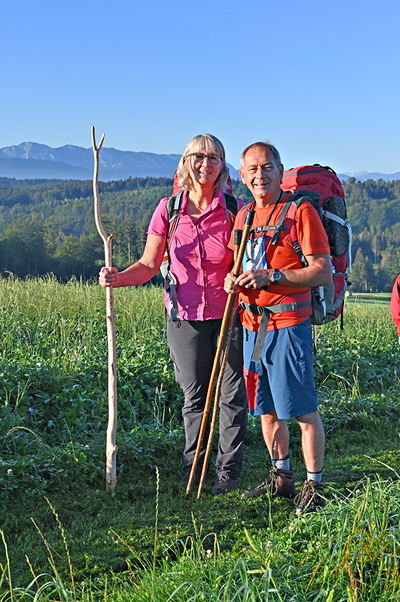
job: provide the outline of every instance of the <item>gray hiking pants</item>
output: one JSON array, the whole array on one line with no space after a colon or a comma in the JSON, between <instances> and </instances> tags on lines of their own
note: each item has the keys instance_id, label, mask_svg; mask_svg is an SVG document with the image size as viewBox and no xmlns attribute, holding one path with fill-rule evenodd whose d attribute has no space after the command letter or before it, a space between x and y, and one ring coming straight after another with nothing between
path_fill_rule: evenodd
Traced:
<instances>
[{"instance_id":1,"label":"gray hiking pants","mask_svg":"<svg viewBox=\"0 0 400 602\"><path fill-rule=\"evenodd\" d=\"M185 469L189 469L193 462L199 433L222 320L190 321L182 320L179 328L168 318L167 333L171 358L174 364L175 377L183 392L185 400L182 414L184 421L186 442L183 457ZM242 327L238 317L234 324L228 356L224 373L219 404L219 428L218 449L216 461L216 472L218 476L224 475L234 478L239 476L242 468L244 440L247 423L247 401L243 378L243 364ZM207 427L203 441L203 445L200 453L198 466L201 471L208 440L209 427ZM212 406L208 417L211 418Z\"/></svg>"}]
</instances>

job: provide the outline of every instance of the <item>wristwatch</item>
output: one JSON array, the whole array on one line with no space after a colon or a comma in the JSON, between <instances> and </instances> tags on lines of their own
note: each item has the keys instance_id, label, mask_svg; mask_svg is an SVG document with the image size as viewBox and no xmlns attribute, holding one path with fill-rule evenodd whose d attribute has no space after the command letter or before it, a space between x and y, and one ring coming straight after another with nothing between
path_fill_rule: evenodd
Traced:
<instances>
[{"instance_id":1,"label":"wristwatch","mask_svg":"<svg viewBox=\"0 0 400 602\"><path fill-rule=\"evenodd\" d=\"M282 273L277 269L275 269L273 273L272 278L273 282L276 283L281 279L282 275Z\"/></svg>"}]
</instances>

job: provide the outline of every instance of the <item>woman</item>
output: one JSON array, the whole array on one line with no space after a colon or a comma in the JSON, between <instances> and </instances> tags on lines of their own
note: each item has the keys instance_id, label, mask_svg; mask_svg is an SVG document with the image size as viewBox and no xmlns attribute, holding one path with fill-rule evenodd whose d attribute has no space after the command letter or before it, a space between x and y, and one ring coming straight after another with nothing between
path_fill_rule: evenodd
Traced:
<instances>
[{"instance_id":1,"label":"woman","mask_svg":"<svg viewBox=\"0 0 400 602\"><path fill-rule=\"evenodd\" d=\"M234 216L228 211L223 192L225 188L229 173L225 160L225 151L220 141L210 134L197 136L190 141L178 164L177 172L183 193L178 223L169 247L170 270L177 282L176 291L179 320L167 318L167 336L176 379L183 391L185 400L182 412L184 421L186 442L183 454L184 468L182 483L188 482L195 453L219 333L227 298L223 288L225 275L232 269L233 255L227 248ZM242 334L239 320L233 327L228 360L225 369L220 399L218 452L216 462L216 480L212 491L214 495L237 489L242 466L244 440L247 417L247 404L242 374ZM144 284L158 272L164 257L168 227L167 198L161 200L150 221L144 253L140 260L122 272L103 267L100 273L100 285L117 287ZM194 480L199 483L208 437L206 430ZM169 300L166 292L165 302L168 313Z\"/></svg>"}]
</instances>

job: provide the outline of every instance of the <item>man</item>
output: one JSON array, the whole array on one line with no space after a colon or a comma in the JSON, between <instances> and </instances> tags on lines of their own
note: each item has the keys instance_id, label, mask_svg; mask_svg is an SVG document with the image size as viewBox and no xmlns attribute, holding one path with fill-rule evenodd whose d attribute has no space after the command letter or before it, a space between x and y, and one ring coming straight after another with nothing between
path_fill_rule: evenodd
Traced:
<instances>
[{"instance_id":1,"label":"man","mask_svg":"<svg viewBox=\"0 0 400 602\"><path fill-rule=\"evenodd\" d=\"M242 494L243 498L256 497L265 493L290 498L295 497L294 472L289 459L289 433L286 419L294 417L300 426L303 456L307 472L307 478L297 499L296 513L316 510L325 505L322 476L325 442L323 426L318 412L313 371L312 327L309 318L311 311L311 287L328 285L332 279L328 240L321 221L315 209L307 202L302 203L290 219L290 211L280 224L279 220L290 206L291 193L283 192L280 187L283 168L278 150L269 143L257 142L246 148L242 154L240 173L242 181L253 194L255 214L245 256L243 273L237 278L231 273L225 278L225 289L229 294L239 290L244 332L244 370L250 413L261 416L262 433L272 461L272 467L268 479L260 485ZM308 265L303 267L293 247L291 236L296 236ZM234 229L241 229L247 209L245 206L237 216Z\"/></svg>"},{"instance_id":2,"label":"man","mask_svg":"<svg viewBox=\"0 0 400 602\"><path fill-rule=\"evenodd\" d=\"M393 321L397 327L397 334L399 338L399 344L400 342L400 275L398 275L393 286L391 298L390 303L390 311Z\"/></svg>"}]
</instances>

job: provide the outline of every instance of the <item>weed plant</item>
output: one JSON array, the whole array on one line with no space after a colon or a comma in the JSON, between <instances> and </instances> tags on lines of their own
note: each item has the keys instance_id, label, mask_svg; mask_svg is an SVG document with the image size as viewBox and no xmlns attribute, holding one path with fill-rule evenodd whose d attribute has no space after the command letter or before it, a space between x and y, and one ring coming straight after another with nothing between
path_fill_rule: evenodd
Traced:
<instances>
[{"instance_id":1,"label":"weed plant","mask_svg":"<svg viewBox=\"0 0 400 602\"><path fill-rule=\"evenodd\" d=\"M62 285L53 278L19 280L12 277L0 280L0 601L26 600L215 601L363 601L400 599L399 551L399 423L400 419L399 346L387 304L352 302L346 306L344 331L337 322L317 331L315 375L327 440L324 476L327 482L327 507L317 515L295 518L292 501L277 499L242 500L238 491L214 498L210 495L212 471L199 501L194 491L187 501L179 481L184 438L181 415L182 394L176 385L166 343L161 288L151 287L115 290L118 364L118 489L105 492L105 433L107 425L107 349L104 290L95 283L75 281ZM269 467L256 418L249 421L242 488L259 483ZM305 477L296 422L290 423L292 457L298 487Z\"/></svg>"}]
</instances>

